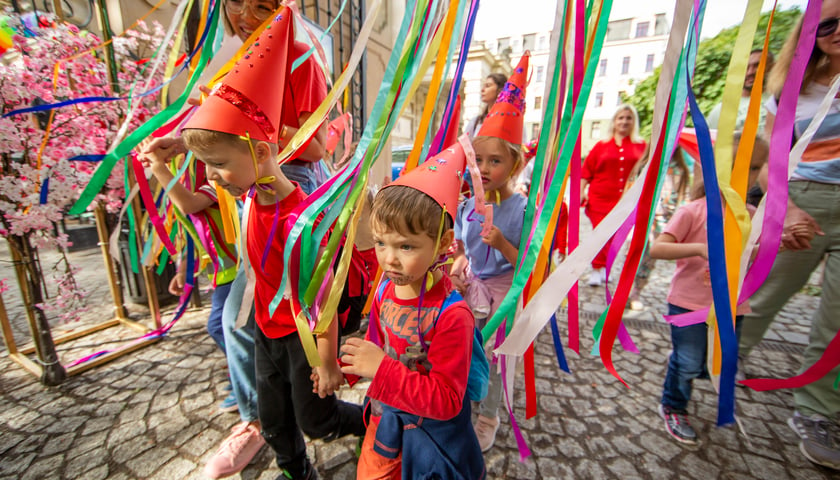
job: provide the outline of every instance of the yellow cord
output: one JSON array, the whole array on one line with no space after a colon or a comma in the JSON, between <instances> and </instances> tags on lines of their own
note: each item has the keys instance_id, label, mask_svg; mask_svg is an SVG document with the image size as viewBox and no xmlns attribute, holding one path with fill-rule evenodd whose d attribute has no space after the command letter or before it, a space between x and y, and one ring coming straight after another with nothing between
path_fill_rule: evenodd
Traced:
<instances>
[{"instance_id":1,"label":"yellow cord","mask_svg":"<svg viewBox=\"0 0 840 480\"><path fill-rule=\"evenodd\" d=\"M249 134L246 130L245 136L240 136L239 138L247 142L251 156L255 172L256 182L257 186L262 185L270 184L276 180L276 176L269 176L259 177L258 164L256 154ZM264 190L272 194L276 193L274 190L264 186Z\"/></svg>"}]
</instances>

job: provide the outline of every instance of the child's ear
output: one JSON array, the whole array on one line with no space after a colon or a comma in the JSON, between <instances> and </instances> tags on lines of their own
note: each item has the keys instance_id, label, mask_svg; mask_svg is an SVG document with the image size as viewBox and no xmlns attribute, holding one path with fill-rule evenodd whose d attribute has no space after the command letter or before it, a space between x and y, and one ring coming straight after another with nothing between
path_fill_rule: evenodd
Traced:
<instances>
[{"instance_id":1,"label":"child's ear","mask_svg":"<svg viewBox=\"0 0 840 480\"><path fill-rule=\"evenodd\" d=\"M254 150L258 163L262 163L268 159L272 158L272 151L271 146L268 142L260 141L255 145Z\"/></svg>"},{"instance_id":2,"label":"child's ear","mask_svg":"<svg viewBox=\"0 0 840 480\"><path fill-rule=\"evenodd\" d=\"M438 255L444 255L448 251L454 240L454 229L448 229L442 234L438 248Z\"/></svg>"}]
</instances>

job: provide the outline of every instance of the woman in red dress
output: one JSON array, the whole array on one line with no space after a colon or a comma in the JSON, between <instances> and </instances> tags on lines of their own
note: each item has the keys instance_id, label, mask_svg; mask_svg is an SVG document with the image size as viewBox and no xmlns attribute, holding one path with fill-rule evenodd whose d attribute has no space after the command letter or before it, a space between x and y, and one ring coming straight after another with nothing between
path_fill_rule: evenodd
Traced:
<instances>
[{"instance_id":1,"label":"woman in red dress","mask_svg":"<svg viewBox=\"0 0 840 480\"><path fill-rule=\"evenodd\" d=\"M647 143L638 136L638 115L634 107L628 104L622 104L616 110L609 127L610 137L597 143L589 152L583 164L581 178L581 206L585 207L585 213L595 228L618 202L623 194L628 176L634 166L642 156ZM606 280L606 261L611 241L607 243L592 262L593 271L588 280L589 286L601 286Z\"/></svg>"}]
</instances>

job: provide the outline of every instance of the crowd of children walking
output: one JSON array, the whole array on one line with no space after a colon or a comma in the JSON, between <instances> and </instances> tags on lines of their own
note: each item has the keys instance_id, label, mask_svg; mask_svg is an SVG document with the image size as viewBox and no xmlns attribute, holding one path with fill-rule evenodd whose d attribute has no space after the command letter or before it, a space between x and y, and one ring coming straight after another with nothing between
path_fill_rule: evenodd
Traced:
<instances>
[{"instance_id":1,"label":"crowd of children walking","mask_svg":"<svg viewBox=\"0 0 840 480\"><path fill-rule=\"evenodd\" d=\"M448 478L480 479L488 476L482 454L494 446L503 394L500 368L492 354L485 358L483 344L493 347L502 341L477 336L512 285L527 203L517 179L525 164L522 145L529 53L524 54L509 79L489 76L487 86L497 94L469 129L471 140L461 139L383 188L366 202L370 221L361 227L365 245L350 246L363 266L341 295L346 298L372 296L369 324L364 338L349 338L340 346L338 318L325 332L314 336L319 366L311 368L296 321L298 309L287 294L273 311L268 308L282 283L289 215L319 184L317 163L324 157L325 125L282 167L275 158L326 96L325 77L311 57L289 75L286 63L303 56L307 48L294 41L293 15L278 3L255 8L248 2L228 0L224 5L229 30L244 39L268 20L249 52L248 69L237 64L192 114L178 137L158 139L142 144L141 159L161 184L175 183L167 194L178 209L206 227L206 252L215 252L214 291L208 331L228 360L231 392L224 407L238 408L242 420L204 469L209 478L221 478L241 471L266 442L271 447L285 479L315 479L319 474L307 456L304 435L329 441L349 435L361 438L357 479ZM695 179L691 201L679 207L650 247L650 257L678 261L667 302L670 316L707 308L712 302L706 242L706 209L702 179ZM620 199L646 146L638 136L638 117L633 107L620 105L613 120L609 139L597 144L583 162L582 204L595 227ZM673 350L668 363L660 409L668 433L682 443L696 443L697 437L686 417L693 379L706 375L707 326L700 324L671 327ZM231 244L220 233L219 187L240 201L242 245ZM334 394L345 382L345 374L371 379L363 406L340 401ZM169 160L190 150L201 172L189 186L174 182ZM606 256L609 243L594 261L589 284L597 287L607 281ZM768 155L768 145L759 139L753 151L753 173L757 176ZM555 262L565 255L565 229L559 229ZM467 180L473 149L477 175ZM383 279L375 286L371 280L378 264ZM737 326L749 307L745 304L738 309ZM469 198L462 198L465 182L472 184ZM472 401L478 401L477 419L473 425ZM184 282L177 277L171 288L179 292Z\"/></svg>"}]
</instances>

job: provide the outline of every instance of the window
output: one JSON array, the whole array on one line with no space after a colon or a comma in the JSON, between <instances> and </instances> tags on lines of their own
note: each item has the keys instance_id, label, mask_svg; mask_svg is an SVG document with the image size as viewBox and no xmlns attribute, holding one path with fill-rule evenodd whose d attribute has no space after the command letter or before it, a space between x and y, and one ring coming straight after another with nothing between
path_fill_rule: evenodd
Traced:
<instances>
[{"instance_id":1,"label":"window","mask_svg":"<svg viewBox=\"0 0 840 480\"><path fill-rule=\"evenodd\" d=\"M537 123L535 123L531 125L531 139L536 139L539 137L540 133L540 125Z\"/></svg>"},{"instance_id":2,"label":"window","mask_svg":"<svg viewBox=\"0 0 840 480\"><path fill-rule=\"evenodd\" d=\"M607 59L601 59L599 63L599 76L606 76L607 64Z\"/></svg>"},{"instance_id":3,"label":"window","mask_svg":"<svg viewBox=\"0 0 840 480\"><path fill-rule=\"evenodd\" d=\"M537 96L534 100L534 109L537 110L541 109L542 105L542 98L541 96Z\"/></svg>"},{"instance_id":4,"label":"window","mask_svg":"<svg viewBox=\"0 0 840 480\"><path fill-rule=\"evenodd\" d=\"M510 37L504 37L506 38L502 38L498 39L497 51L498 53L502 53L506 50L510 48Z\"/></svg>"},{"instance_id":5,"label":"window","mask_svg":"<svg viewBox=\"0 0 840 480\"><path fill-rule=\"evenodd\" d=\"M595 107L599 107L603 106L603 93L598 91L595 95Z\"/></svg>"},{"instance_id":6,"label":"window","mask_svg":"<svg viewBox=\"0 0 840 480\"><path fill-rule=\"evenodd\" d=\"M546 36L540 36L538 40L538 50L543 50L547 49L547 46L548 40Z\"/></svg>"},{"instance_id":7,"label":"window","mask_svg":"<svg viewBox=\"0 0 840 480\"><path fill-rule=\"evenodd\" d=\"M628 56L624 56L622 62L621 74L628 74L629 70L630 62L630 57Z\"/></svg>"},{"instance_id":8,"label":"window","mask_svg":"<svg viewBox=\"0 0 840 480\"><path fill-rule=\"evenodd\" d=\"M629 19L623 20L613 21L608 23L606 38L606 42L630 39L631 20Z\"/></svg>"},{"instance_id":9,"label":"window","mask_svg":"<svg viewBox=\"0 0 840 480\"><path fill-rule=\"evenodd\" d=\"M627 96L627 92L622 90L618 92L616 105L620 105L625 102L624 101L624 100Z\"/></svg>"},{"instance_id":10,"label":"window","mask_svg":"<svg viewBox=\"0 0 840 480\"><path fill-rule=\"evenodd\" d=\"M536 34L528 34L523 36L523 50L530 50L528 51L534 50L536 37Z\"/></svg>"},{"instance_id":11,"label":"window","mask_svg":"<svg viewBox=\"0 0 840 480\"><path fill-rule=\"evenodd\" d=\"M654 30L654 35L664 35L668 34L668 28L666 16L664 13L656 15L655 25Z\"/></svg>"},{"instance_id":12,"label":"window","mask_svg":"<svg viewBox=\"0 0 840 480\"><path fill-rule=\"evenodd\" d=\"M639 22L636 26L636 32L635 37L639 38L640 37L647 37L648 35L650 23L648 22Z\"/></svg>"},{"instance_id":13,"label":"window","mask_svg":"<svg viewBox=\"0 0 840 480\"><path fill-rule=\"evenodd\" d=\"M655 58L654 54L649 54L646 59L645 72L652 72L654 68L654 58Z\"/></svg>"},{"instance_id":14,"label":"window","mask_svg":"<svg viewBox=\"0 0 840 480\"><path fill-rule=\"evenodd\" d=\"M545 69L544 66L537 66L536 71L536 81L539 82L543 82L544 80Z\"/></svg>"},{"instance_id":15,"label":"window","mask_svg":"<svg viewBox=\"0 0 840 480\"><path fill-rule=\"evenodd\" d=\"M591 123L590 132L590 138L600 138L601 136L601 122L599 121L594 121Z\"/></svg>"}]
</instances>

